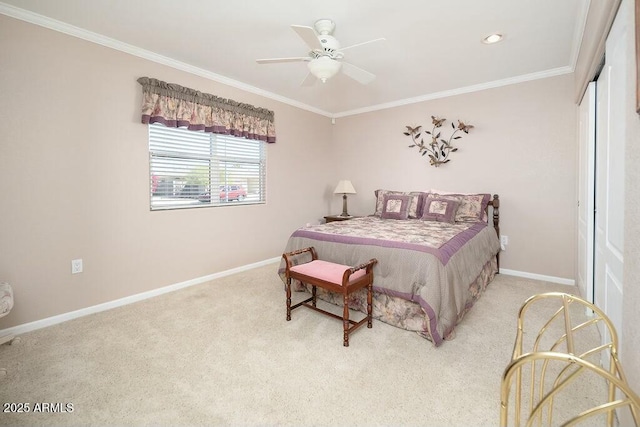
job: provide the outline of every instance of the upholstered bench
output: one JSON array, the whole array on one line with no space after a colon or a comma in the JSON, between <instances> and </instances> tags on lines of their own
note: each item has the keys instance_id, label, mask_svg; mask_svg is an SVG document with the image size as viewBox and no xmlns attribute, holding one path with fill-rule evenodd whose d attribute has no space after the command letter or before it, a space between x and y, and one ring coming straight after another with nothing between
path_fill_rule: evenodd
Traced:
<instances>
[{"instance_id":1,"label":"upholstered bench","mask_svg":"<svg viewBox=\"0 0 640 427\"><path fill-rule=\"evenodd\" d=\"M303 249L282 254L286 264L286 320L291 321L291 311L300 306L305 306L334 318L342 320L343 324L343 346L349 346L349 335L360 326L366 322L368 328L372 328L372 299L373 267L377 260L373 259L355 267L319 260L313 246ZM344 304L342 317L317 307L316 287L320 287L328 291L342 294ZM352 292L367 287L367 316L358 322L349 319L348 297ZM293 279L312 286L312 296L306 300L291 306L291 283ZM294 265L295 257L309 252L312 261L300 264Z\"/></svg>"}]
</instances>

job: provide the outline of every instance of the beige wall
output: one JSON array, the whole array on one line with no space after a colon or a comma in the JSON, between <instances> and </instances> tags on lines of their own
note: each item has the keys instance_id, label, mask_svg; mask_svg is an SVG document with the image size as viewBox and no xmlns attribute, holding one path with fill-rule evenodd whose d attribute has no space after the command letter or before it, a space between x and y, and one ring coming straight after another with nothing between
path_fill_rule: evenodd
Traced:
<instances>
[{"instance_id":1,"label":"beige wall","mask_svg":"<svg viewBox=\"0 0 640 427\"><path fill-rule=\"evenodd\" d=\"M0 118L3 124L0 133L0 279L13 284L16 303L10 315L0 319L0 329L41 319L279 256L292 230L328 213L327 183L334 181L334 174L327 171L331 126L328 118L82 40L0 15ZM268 201L266 205L149 212L147 127L140 123L141 88L135 79L148 76L274 110L278 142L268 146ZM83 258L84 273L70 275L70 260Z\"/></svg>"},{"instance_id":2,"label":"beige wall","mask_svg":"<svg viewBox=\"0 0 640 427\"><path fill-rule=\"evenodd\" d=\"M573 102L574 84L573 75L565 75L354 116L337 119L334 128L334 149L338 156L336 165L340 176L351 180L359 194L350 197L350 214L372 214L375 207L373 191L378 188L419 191L432 188L465 192L488 192L500 194L501 203L501 233L509 236L510 244L501 256L501 268L573 280L576 260L576 206L575 189L577 176L576 165L576 108ZM431 114L453 120L460 119L476 126L470 133L457 141L459 151L451 154L451 162L438 168L429 165L428 158L420 156L416 148L408 148L412 140L402 134L406 125L431 128ZM448 136L450 128L445 127L442 134Z\"/></svg>"}]
</instances>

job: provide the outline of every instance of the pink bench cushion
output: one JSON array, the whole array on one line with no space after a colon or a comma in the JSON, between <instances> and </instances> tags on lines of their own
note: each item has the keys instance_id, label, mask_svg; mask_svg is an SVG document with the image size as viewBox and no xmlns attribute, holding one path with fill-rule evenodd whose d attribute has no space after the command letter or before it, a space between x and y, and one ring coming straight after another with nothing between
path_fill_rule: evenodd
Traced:
<instances>
[{"instance_id":1,"label":"pink bench cushion","mask_svg":"<svg viewBox=\"0 0 640 427\"><path fill-rule=\"evenodd\" d=\"M352 267L320 260L315 260L310 262L292 267L289 270L302 274L336 284L341 285L344 272ZM357 271L350 276L350 284L366 274L366 269L362 269Z\"/></svg>"}]
</instances>

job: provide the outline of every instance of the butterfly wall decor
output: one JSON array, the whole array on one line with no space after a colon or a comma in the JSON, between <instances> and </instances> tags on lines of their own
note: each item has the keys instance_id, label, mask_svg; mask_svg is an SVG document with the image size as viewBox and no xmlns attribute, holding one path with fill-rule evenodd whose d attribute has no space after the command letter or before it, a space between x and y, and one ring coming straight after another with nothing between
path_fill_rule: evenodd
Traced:
<instances>
[{"instance_id":1,"label":"butterfly wall decor","mask_svg":"<svg viewBox=\"0 0 640 427\"><path fill-rule=\"evenodd\" d=\"M435 116L431 116L433 126L431 131L426 130L422 131L422 126L412 127L407 125L404 134L412 138L413 144L409 145L409 148L418 147L419 151L423 156L428 155L431 165L437 167L450 161L449 157L450 153L458 151L458 148L454 147L452 143L453 141L461 138L463 136L455 134L461 131L467 134L474 126L458 120L457 128L452 121L451 126L453 130L448 139L442 138L442 133L440 129L446 122L446 118L440 118Z\"/></svg>"}]
</instances>

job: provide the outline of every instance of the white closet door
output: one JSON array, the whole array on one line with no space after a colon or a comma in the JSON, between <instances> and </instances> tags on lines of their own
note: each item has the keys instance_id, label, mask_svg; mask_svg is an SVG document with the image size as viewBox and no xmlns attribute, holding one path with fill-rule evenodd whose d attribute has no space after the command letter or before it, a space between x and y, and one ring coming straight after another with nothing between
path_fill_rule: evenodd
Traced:
<instances>
[{"instance_id":1,"label":"white closet door","mask_svg":"<svg viewBox=\"0 0 640 427\"><path fill-rule=\"evenodd\" d=\"M591 82L587 88L579 107L579 151L578 168L579 172L578 205L578 262L577 281L581 296L589 301L594 302L593 280L594 276L594 257L593 253L594 247L594 214L595 192L595 162L596 130L596 82Z\"/></svg>"},{"instance_id":2,"label":"white closet door","mask_svg":"<svg viewBox=\"0 0 640 427\"><path fill-rule=\"evenodd\" d=\"M596 172L595 283L595 303L610 317L621 339L622 319L624 231L624 182L626 126L625 117L626 96L632 93L630 88L626 88L626 77L627 27L626 23L631 21L625 15L629 9L623 1L606 42L606 55L605 64L597 83L597 139ZM604 365L608 367L608 360L603 360Z\"/></svg>"}]
</instances>

